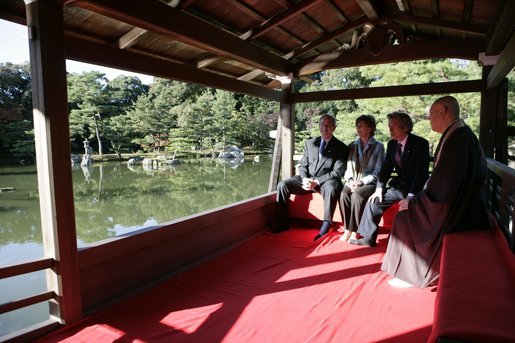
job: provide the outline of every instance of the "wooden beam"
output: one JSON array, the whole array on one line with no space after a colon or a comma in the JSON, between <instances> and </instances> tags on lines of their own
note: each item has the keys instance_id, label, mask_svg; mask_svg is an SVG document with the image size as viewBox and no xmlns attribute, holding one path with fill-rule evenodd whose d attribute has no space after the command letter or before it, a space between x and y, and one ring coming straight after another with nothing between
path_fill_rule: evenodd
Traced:
<instances>
[{"instance_id":1,"label":"wooden beam","mask_svg":"<svg viewBox=\"0 0 515 343\"><path fill-rule=\"evenodd\" d=\"M472 8L473 4L473 0L465 0L464 8L463 13L463 22L465 23L469 23L471 19Z\"/></svg>"},{"instance_id":2,"label":"wooden beam","mask_svg":"<svg viewBox=\"0 0 515 343\"><path fill-rule=\"evenodd\" d=\"M379 15L378 12L374 6L374 4L369 0L356 0L357 3L365 14L370 20L374 20L378 19Z\"/></svg>"},{"instance_id":3,"label":"wooden beam","mask_svg":"<svg viewBox=\"0 0 515 343\"><path fill-rule=\"evenodd\" d=\"M442 29L448 29L455 30L461 32L477 34L482 35L487 35L488 29L488 25L484 25L465 23L438 19L434 18L424 17L417 16L404 13L394 13L388 19L399 22L425 25L434 27Z\"/></svg>"},{"instance_id":4,"label":"wooden beam","mask_svg":"<svg viewBox=\"0 0 515 343\"><path fill-rule=\"evenodd\" d=\"M56 317L63 323L69 324L82 319L82 306L78 264L77 238L76 233L72 175L69 163L71 154L69 132L66 71L64 50L63 6L47 1L38 0L27 2L26 6L32 83L33 113L37 166L38 186L44 251L45 257L55 259L55 268L46 271L47 290L56 294L56 299L49 302L51 315Z\"/></svg>"},{"instance_id":5,"label":"wooden beam","mask_svg":"<svg viewBox=\"0 0 515 343\"><path fill-rule=\"evenodd\" d=\"M211 52L217 55L221 55L264 70L283 76L288 75L289 65L284 59L237 37L217 27L195 17L171 7L166 4L156 0L147 0L144 6L137 0L126 0L122 2L114 0L88 0L75 3L78 6L141 28L158 33Z\"/></svg>"},{"instance_id":6,"label":"wooden beam","mask_svg":"<svg viewBox=\"0 0 515 343\"><path fill-rule=\"evenodd\" d=\"M322 70L369 65L428 59L439 58L459 58L471 60L477 60L479 52L484 51L484 44L477 42L447 39L435 40L416 41L399 45L385 46L383 52L378 56L373 56L365 49L341 51L321 55L311 60L301 62L297 64L293 68L295 75L307 75L318 72Z\"/></svg>"},{"instance_id":7,"label":"wooden beam","mask_svg":"<svg viewBox=\"0 0 515 343\"><path fill-rule=\"evenodd\" d=\"M326 4L330 7L334 15L344 24L349 22L350 21L349 19L340 9L334 2L333 0L326 0Z\"/></svg>"},{"instance_id":8,"label":"wooden beam","mask_svg":"<svg viewBox=\"0 0 515 343\"><path fill-rule=\"evenodd\" d=\"M488 32L486 52L487 55L494 55L499 54L512 34L515 29L515 1L511 0L505 0L501 6L499 6L494 19L492 20L492 24Z\"/></svg>"},{"instance_id":9,"label":"wooden beam","mask_svg":"<svg viewBox=\"0 0 515 343\"><path fill-rule=\"evenodd\" d=\"M248 31L242 36L247 37L248 35L249 39L254 39L260 36L274 28L293 17L300 14L308 9L312 7L322 0L301 0L301 1L276 15L254 28Z\"/></svg>"},{"instance_id":10,"label":"wooden beam","mask_svg":"<svg viewBox=\"0 0 515 343\"><path fill-rule=\"evenodd\" d=\"M515 34L512 34L511 38L502 51L496 63L491 71L488 75L487 82L487 89L491 90L495 88L500 85L502 81L515 66Z\"/></svg>"},{"instance_id":11,"label":"wooden beam","mask_svg":"<svg viewBox=\"0 0 515 343\"><path fill-rule=\"evenodd\" d=\"M341 35L347 32L355 29L364 25L368 20L366 17L363 17L343 25L328 34L323 35L311 42L291 52L283 57L287 59L291 59L302 55L310 51L327 42L332 40Z\"/></svg>"},{"instance_id":12,"label":"wooden beam","mask_svg":"<svg viewBox=\"0 0 515 343\"><path fill-rule=\"evenodd\" d=\"M367 88L359 89L351 89L313 92L307 93L297 93L291 94L291 101L294 103L307 102L326 101L343 100L360 99L381 98L403 96L408 96L457 93L481 92L482 80L476 80L474 81L462 81L424 84Z\"/></svg>"},{"instance_id":13,"label":"wooden beam","mask_svg":"<svg viewBox=\"0 0 515 343\"><path fill-rule=\"evenodd\" d=\"M267 99L274 101L280 101L284 99L284 95L279 91L268 89L267 88L215 74L177 63L107 46L83 40L73 37L66 37L65 48L66 46L66 57L70 59L140 73L171 79L199 84L204 86L218 88L238 93L246 94Z\"/></svg>"}]
</instances>

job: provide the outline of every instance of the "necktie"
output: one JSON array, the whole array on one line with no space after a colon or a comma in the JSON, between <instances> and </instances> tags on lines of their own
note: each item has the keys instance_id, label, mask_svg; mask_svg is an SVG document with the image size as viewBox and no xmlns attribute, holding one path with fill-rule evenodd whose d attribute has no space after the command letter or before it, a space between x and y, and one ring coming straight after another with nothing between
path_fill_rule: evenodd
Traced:
<instances>
[{"instance_id":1,"label":"necktie","mask_svg":"<svg viewBox=\"0 0 515 343\"><path fill-rule=\"evenodd\" d=\"M398 143L397 151L396 154L395 159L398 165L401 166L402 150L402 144L400 143Z\"/></svg>"},{"instance_id":2,"label":"necktie","mask_svg":"<svg viewBox=\"0 0 515 343\"><path fill-rule=\"evenodd\" d=\"M323 152L325 148L326 144L325 140L323 139L321 139L320 147L319 152L320 157L322 154L323 156Z\"/></svg>"}]
</instances>

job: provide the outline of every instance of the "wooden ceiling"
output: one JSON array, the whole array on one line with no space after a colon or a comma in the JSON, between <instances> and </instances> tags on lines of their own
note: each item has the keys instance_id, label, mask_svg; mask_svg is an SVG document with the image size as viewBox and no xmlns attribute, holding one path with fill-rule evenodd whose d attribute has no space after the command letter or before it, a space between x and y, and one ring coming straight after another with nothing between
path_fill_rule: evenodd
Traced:
<instances>
[{"instance_id":1,"label":"wooden ceiling","mask_svg":"<svg viewBox=\"0 0 515 343\"><path fill-rule=\"evenodd\" d=\"M495 76L502 79L513 67L515 59L515 1L511 0L229 0L86 0L73 1L52 0L36 0L49 1L63 6L64 14L65 56L70 59L205 85L279 100L275 88L281 88L280 80L298 77L309 81L311 74L327 69L421 59L452 57L477 60L483 55L492 56L499 66ZM25 25L25 6L22 0L0 0L0 18Z\"/></svg>"}]
</instances>

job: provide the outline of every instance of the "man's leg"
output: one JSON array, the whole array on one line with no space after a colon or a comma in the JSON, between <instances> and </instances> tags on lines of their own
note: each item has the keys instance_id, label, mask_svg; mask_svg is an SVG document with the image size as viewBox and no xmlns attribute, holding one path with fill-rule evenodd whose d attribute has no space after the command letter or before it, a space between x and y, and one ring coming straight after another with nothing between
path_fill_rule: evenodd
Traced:
<instances>
[{"instance_id":1,"label":"man's leg","mask_svg":"<svg viewBox=\"0 0 515 343\"><path fill-rule=\"evenodd\" d=\"M289 199L291 194L304 194L311 193L311 191L307 191L302 188L302 178L297 175L292 177L285 180L280 181L277 186L276 209L277 222L277 226L271 232L278 233L289 229L288 204Z\"/></svg>"},{"instance_id":2,"label":"man's leg","mask_svg":"<svg viewBox=\"0 0 515 343\"><path fill-rule=\"evenodd\" d=\"M382 215L386 209L396 202L404 198L404 194L396 189L390 188L383 197L383 201L381 202L367 203L364 210L358 229L358 233L364 238L349 241L352 244L370 246L375 246L379 223Z\"/></svg>"},{"instance_id":3,"label":"man's leg","mask_svg":"<svg viewBox=\"0 0 515 343\"><path fill-rule=\"evenodd\" d=\"M316 240L327 233L330 227L336 206L340 196L343 187L342 183L337 180L327 180L320 188L321 193L324 200L324 220L321 228L318 235L314 238Z\"/></svg>"}]
</instances>

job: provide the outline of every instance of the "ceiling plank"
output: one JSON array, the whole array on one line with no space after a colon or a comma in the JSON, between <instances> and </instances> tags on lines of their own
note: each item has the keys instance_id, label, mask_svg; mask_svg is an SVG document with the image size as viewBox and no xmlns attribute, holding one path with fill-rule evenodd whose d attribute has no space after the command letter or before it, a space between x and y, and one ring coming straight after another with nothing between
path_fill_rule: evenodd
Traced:
<instances>
[{"instance_id":1,"label":"ceiling plank","mask_svg":"<svg viewBox=\"0 0 515 343\"><path fill-rule=\"evenodd\" d=\"M181 12L159 1L146 1L144 6L137 0L126 0L122 2L114 0L88 0L88 1L74 3L78 6L150 31L165 35L216 54L234 59L246 64L283 76L287 75L289 71L288 63L284 59L239 38L219 28L186 13Z\"/></svg>"},{"instance_id":2,"label":"ceiling plank","mask_svg":"<svg viewBox=\"0 0 515 343\"><path fill-rule=\"evenodd\" d=\"M122 36L114 42L113 41L113 46L115 46L121 49L125 49L128 48L137 43L140 38L148 31L137 27L133 27L129 32ZM168 2L168 5L172 7L176 7L177 6L179 2L177 0L173 0Z\"/></svg>"},{"instance_id":3,"label":"ceiling plank","mask_svg":"<svg viewBox=\"0 0 515 343\"><path fill-rule=\"evenodd\" d=\"M502 81L515 66L515 34L512 34L510 39L501 53L496 63L490 72L487 79L487 89L493 89L499 85Z\"/></svg>"},{"instance_id":4,"label":"ceiling plank","mask_svg":"<svg viewBox=\"0 0 515 343\"><path fill-rule=\"evenodd\" d=\"M374 4L369 0L356 0L357 3L363 11L367 17L371 20L375 20L379 18L379 16L378 12L374 6Z\"/></svg>"},{"instance_id":5,"label":"ceiling plank","mask_svg":"<svg viewBox=\"0 0 515 343\"><path fill-rule=\"evenodd\" d=\"M503 4L498 9L495 17L492 21L492 24L488 33L487 40L486 55L494 55L499 54L515 29L515 22L514 18L515 14L515 1L511 0L505 0Z\"/></svg>"},{"instance_id":6,"label":"ceiling plank","mask_svg":"<svg viewBox=\"0 0 515 343\"><path fill-rule=\"evenodd\" d=\"M332 40L341 35L347 32L355 29L363 25L368 22L368 18L362 17L339 27L339 28L331 32L326 35L322 36L303 46L295 50L284 56L284 58L289 59L297 57L302 55L310 51L327 42Z\"/></svg>"},{"instance_id":7,"label":"ceiling plank","mask_svg":"<svg viewBox=\"0 0 515 343\"><path fill-rule=\"evenodd\" d=\"M397 13L391 15L389 19L402 22L416 24L424 24L422 25L432 26L443 29L451 29L462 32L484 35L486 35L488 30L488 26L484 25L465 23L443 20L433 18L417 16L412 15L403 13Z\"/></svg>"},{"instance_id":8,"label":"ceiling plank","mask_svg":"<svg viewBox=\"0 0 515 343\"><path fill-rule=\"evenodd\" d=\"M89 63L151 75L158 77L199 84L204 86L222 89L238 93L246 94L267 99L274 101L283 101L284 99L282 92L224 76L218 75L181 64L159 59L125 50L116 49L107 45L103 45L67 36L65 39L65 48L66 58L79 61Z\"/></svg>"},{"instance_id":9,"label":"ceiling plank","mask_svg":"<svg viewBox=\"0 0 515 343\"><path fill-rule=\"evenodd\" d=\"M305 11L312 7L322 0L302 0L294 5L282 11L268 20L257 26L257 27L250 30L245 33L244 36L248 35L249 39L254 39L260 36L293 17L300 14Z\"/></svg>"},{"instance_id":10,"label":"ceiling plank","mask_svg":"<svg viewBox=\"0 0 515 343\"><path fill-rule=\"evenodd\" d=\"M347 23L350 21L349 19L340 9L334 2L333 0L326 0L326 4L331 8L334 15L343 23Z\"/></svg>"},{"instance_id":11,"label":"ceiling plank","mask_svg":"<svg viewBox=\"0 0 515 343\"><path fill-rule=\"evenodd\" d=\"M358 89L349 89L301 93L294 93L290 95L290 100L294 103L310 102L359 99L382 98L402 96L412 96L438 94L481 92L482 80L472 80L470 81L463 81L421 84L396 86L374 87Z\"/></svg>"},{"instance_id":12,"label":"ceiling plank","mask_svg":"<svg viewBox=\"0 0 515 343\"><path fill-rule=\"evenodd\" d=\"M480 42L465 41L449 39L443 40L434 40L416 41L399 45L385 46L383 52L378 56L373 56L365 49L340 51L321 55L313 59L309 62L303 61L294 65L294 75L299 76L312 74L323 70L340 68L389 63L436 58L459 58L473 60L477 60L479 52L484 51L484 44Z\"/></svg>"}]
</instances>

